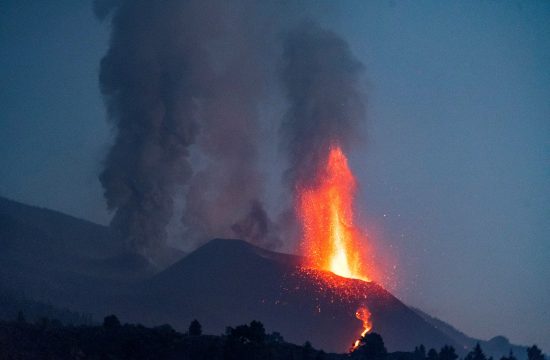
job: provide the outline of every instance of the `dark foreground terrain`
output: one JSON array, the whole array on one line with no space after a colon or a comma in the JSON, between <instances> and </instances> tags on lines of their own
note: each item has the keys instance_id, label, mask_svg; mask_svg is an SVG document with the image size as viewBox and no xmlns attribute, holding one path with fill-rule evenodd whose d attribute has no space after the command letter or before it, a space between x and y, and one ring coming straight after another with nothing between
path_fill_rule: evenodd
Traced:
<instances>
[{"instance_id":1,"label":"dark foreground terrain","mask_svg":"<svg viewBox=\"0 0 550 360\"><path fill-rule=\"evenodd\" d=\"M263 324L256 322L227 329L224 335L203 335L199 322L194 322L187 333L178 332L168 325L150 328L139 325L121 324L115 316L106 317L103 325L94 325L66 326L55 320L42 319L34 323L26 322L20 314L20 319L12 322L0 322L0 359L213 359L345 359L348 355L328 354L314 349L308 344L301 346L287 343L279 333L266 334Z\"/></svg>"},{"instance_id":2,"label":"dark foreground terrain","mask_svg":"<svg viewBox=\"0 0 550 360\"><path fill-rule=\"evenodd\" d=\"M21 311L16 321L0 322L0 359L194 359L224 360L271 359L328 359L405 360L459 360L454 347L444 346L438 351L434 349L427 351L423 345L416 346L413 351L388 353L381 336L375 333L367 334L361 341L359 347L352 352L340 354L329 354L313 348L309 342L301 346L286 342L280 333L267 334L261 322L253 321L249 324L235 327L228 327L223 335L203 335L200 323L196 320L192 321L187 332L183 333L177 332L169 324L151 328L141 325L121 324L117 317L112 315L105 318L102 325L63 325L60 321L43 318L33 323L27 322ZM465 356L463 360L492 360L487 358L478 343L474 349ZM527 349L527 359L532 360L546 360L538 347L534 346ZM511 352L508 357L503 357L499 360L517 360Z\"/></svg>"}]
</instances>

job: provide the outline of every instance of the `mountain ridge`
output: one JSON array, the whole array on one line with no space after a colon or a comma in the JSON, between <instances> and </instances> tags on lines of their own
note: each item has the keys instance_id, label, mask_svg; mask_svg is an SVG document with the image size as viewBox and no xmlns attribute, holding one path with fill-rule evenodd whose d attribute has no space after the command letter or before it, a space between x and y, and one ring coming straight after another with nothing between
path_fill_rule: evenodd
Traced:
<instances>
[{"instance_id":1,"label":"mountain ridge","mask_svg":"<svg viewBox=\"0 0 550 360\"><path fill-rule=\"evenodd\" d=\"M371 310L375 331L381 333L389 349L402 350L410 349L422 342L427 342L436 346L447 344L456 345L452 340L436 330L400 301L377 284L351 279L341 278L331 273L301 268L300 257L261 249L240 240L215 239L199 248L165 270L135 286L127 293L122 295L117 302L127 304L116 311L129 321L143 321L150 325L168 322L179 328L185 326L194 318L199 318L206 332L215 333L222 332L225 326L261 320L268 330L282 332L291 342L300 343L310 341L313 345L329 351L346 351L362 330L362 322L354 316L358 307L366 306Z\"/></svg>"},{"instance_id":2,"label":"mountain ridge","mask_svg":"<svg viewBox=\"0 0 550 360\"><path fill-rule=\"evenodd\" d=\"M340 341L344 343L354 339L361 327L361 322L354 317L355 308L363 299L356 298L348 304L337 297L338 289L321 290L319 279L336 275L316 272L309 274L299 267L303 258L296 255L279 253L259 248L237 239L215 239L161 271L156 270L137 275L146 265L146 260L138 256L116 251L120 244L113 244L107 227L55 211L23 204L0 197L0 243L4 251L0 253L0 287L20 291L38 300L76 311L91 313L100 318L119 309L121 314L142 321L158 324L171 321L177 315L197 309L208 315L204 304L182 303L192 292L178 298L172 295L184 282L183 291L201 291L201 286L213 280L218 285L217 296L224 289L238 311L224 315L223 307L212 311L216 321L204 319L205 327L221 332L218 323L227 318L223 326L243 323L240 319L254 316L261 321L268 305L277 309L271 315L267 311L266 324L276 330L284 316L295 321L305 312L311 319L311 324L329 327L336 325L344 327ZM513 345L499 337L484 341L443 330L442 324L447 324L409 307L396 299L392 303L411 317L405 307L432 327L438 327L439 337L455 344L459 352L464 352L464 340L467 346L478 341L496 358L506 354ZM244 280L252 274L256 276L252 286L268 297L247 303L247 314L239 309L238 295L244 295L250 286ZM386 296L393 296L373 283L364 284L347 278L346 283L353 287L363 287L367 292L378 293L374 298L382 299ZM373 311L374 331L383 330L385 321ZM384 304L382 300L371 299L374 310ZM158 303L164 303L169 311L154 309ZM307 334L312 330L298 324L297 329ZM210 266L201 273L192 271L206 264ZM329 318L322 321L314 316L315 311ZM224 277L232 273L235 278L231 282ZM142 304L141 295L149 300L150 304ZM273 281L279 286L271 289L268 285ZM520 360L524 351L514 351ZM181 329L188 324L179 320ZM95 249L91 254L86 251L90 247ZM281 281L287 281L286 286L280 286ZM341 322L335 321L335 317L341 317ZM340 310L333 306L339 302ZM82 238L86 244L80 247ZM291 302L295 308L289 311ZM390 335L388 342L393 347Z\"/></svg>"},{"instance_id":3,"label":"mountain ridge","mask_svg":"<svg viewBox=\"0 0 550 360\"><path fill-rule=\"evenodd\" d=\"M414 307L409 307L414 311L424 318L428 322L443 332L448 336L463 346L462 352L470 351L478 342L486 354L495 358L498 358L504 355L508 355L508 353L503 354L503 349L508 349L513 352L515 357L520 360L527 359L526 352L527 346L518 345L510 343L509 339L501 335L497 335L488 340L476 339L467 335L448 323L436 317L430 315L419 309Z\"/></svg>"}]
</instances>

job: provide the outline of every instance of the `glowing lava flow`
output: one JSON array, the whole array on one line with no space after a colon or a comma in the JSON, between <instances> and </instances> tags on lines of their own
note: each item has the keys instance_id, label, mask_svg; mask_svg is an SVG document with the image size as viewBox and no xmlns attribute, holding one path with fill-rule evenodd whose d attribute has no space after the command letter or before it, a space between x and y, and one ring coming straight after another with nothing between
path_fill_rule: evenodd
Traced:
<instances>
[{"instance_id":1,"label":"glowing lava flow","mask_svg":"<svg viewBox=\"0 0 550 360\"><path fill-rule=\"evenodd\" d=\"M356 189L356 181L353 174L348 165L347 159L341 148L337 146L330 146L327 159L310 184L298 188L296 209L302 225L302 250L307 262L306 267L331 272L342 277L370 281L363 259L362 240L366 240L354 226L353 202ZM370 311L362 305L356 312L355 316L363 322L363 330L359 339L354 342L350 351L354 351L360 344L363 337L371 330ZM334 277L321 275L327 281L334 284ZM339 286L347 286L339 282Z\"/></svg>"},{"instance_id":2,"label":"glowing lava flow","mask_svg":"<svg viewBox=\"0 0 550 360\"><path fill-rule=\"evenodd\" d=\"M360 338L355 341L351 350L352 351L356 349L360 344L361 343L361 339L372 329L372 323L370 319L371 314L369 310L365 307L360 307L356 312L356 317L361 320L362 320L363 324L363 329L364 329L361 334Z\"/></svg>"},{"instance_id":3,"label":"glowing lava flow","mask_svg":"<svg viewBox=\"0 0 550 360\"><path fill-rule=\"evenodd\" d=\"M339 276L370 281L365 271L362 256L359 233L353 224L353 202L356 186L356 181L348 165L347 158L339 146L332 146L329 150L328 158L323 170L316 177L314 185L300 189L297 201L297 212L302 224L303 235L302 250L309 259L307 266L317 269L329 271Z\"/></svg>"}]
</instances>

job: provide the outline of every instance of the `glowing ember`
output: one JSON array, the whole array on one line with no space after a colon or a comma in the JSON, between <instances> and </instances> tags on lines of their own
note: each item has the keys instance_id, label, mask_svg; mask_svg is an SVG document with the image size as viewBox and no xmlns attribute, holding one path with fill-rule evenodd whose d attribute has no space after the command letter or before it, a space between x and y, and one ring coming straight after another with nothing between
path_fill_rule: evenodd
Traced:
<instances>
[{"instance_id":1,"label":"glowing ember","mask_svg":"<svg viewBox=\"0 0 550 360\"><path fill-rule=\"evenodd\" d=\"M353 224L353 201L356 188L356 181L348 165L347 158L339 146L332 146L329 150L328 158L323 170L319 174L315 174L316 178L315 185L299 189L299 193L297 201L297 212L302 223L303 233L302 245L304 253L308 258L309 266L317 269L330 271L339 276L370 281L367 275L362 261L361 240L360 234Z\"/></svg>"},{"instance_id":2,"label":"glowing ember","mask_svg":"<svg viewBox=\"0 0 550 360\"><path fill-rule=\"evenodd\" d=\"M360 307L356 312L356 317L362 321L363 323L363 329L364 329L361 334L360 338L355 341L351 350L352 351L356 349L360 344L361 340L372 328L372 324L370 318L371 314L369 310L365 307Z\"/></svg>"}]
</instances>

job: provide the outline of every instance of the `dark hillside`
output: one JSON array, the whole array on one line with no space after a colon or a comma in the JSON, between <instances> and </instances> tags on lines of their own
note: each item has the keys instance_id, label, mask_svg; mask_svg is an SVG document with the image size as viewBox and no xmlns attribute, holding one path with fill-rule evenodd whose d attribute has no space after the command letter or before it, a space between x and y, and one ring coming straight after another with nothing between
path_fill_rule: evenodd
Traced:
<instances>
[{"instance_id":1,"label":"dark hillside","mask_svg":"<svg viewBox=\"0 0 550 360\"><path fill-rule=\"evenodd\" d=\"M151 279L142 283L117 301L116 311L129 321L143 321L148 324L171 323L180 330L194 318L200 318L206 331L219 334L227 324L244 323L261 318L268 330L284 333L290 342L301 343L309 339L314 346L329 351L345 351L362 330L362 323L354 316L358 306L365 305L371 310L375 331L383 335L389 350L405 350L423 342L427 346L437 347L454 342L377 284L343 278L344 284L341 288L333 288L323 285L317 272L306 274L298 268L298 257L262 250L243 241L215 239L210 242ZM352 293L344 295L349 289L353 289Z\"/></svg>"}]
</instances>

